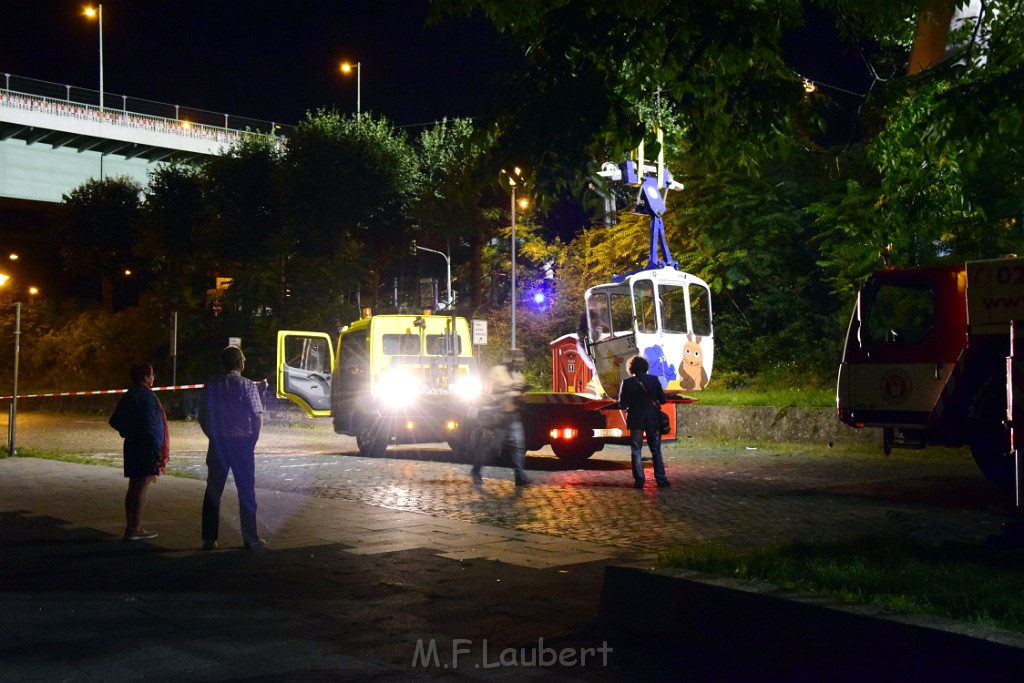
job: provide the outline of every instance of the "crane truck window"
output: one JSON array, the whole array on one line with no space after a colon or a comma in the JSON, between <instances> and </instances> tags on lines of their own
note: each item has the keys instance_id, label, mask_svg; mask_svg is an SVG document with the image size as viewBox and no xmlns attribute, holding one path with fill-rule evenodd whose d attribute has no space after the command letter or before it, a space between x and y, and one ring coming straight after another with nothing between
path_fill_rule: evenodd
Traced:
<instances>
[{"instance_id":1,"label":"crane truck window","mask_svg":"<svg viewBox=\"0 0 1024 683\"><path fill-rule=\"evenodd\" d=\"M382 339L383 353L386 355L420 355L420 336L413 334L383 334Z\"/></svg>"},{"instance_id":2,"label":"crane truck window","mask_svg":"<svg viewBox=\"0 0 1024 683\"><path fill-rule=\"evenodd\" d=\"M935 317L935 295L932 287L880 285L865 297L864 304L866 310L862 311L863 331L863 338L869 345L886 343L891 344L916 344L924 340L933 329Z\"/></svg>"},{"instance_id":3,"label":"crane truck window","mask_svg":"<svg viewBox=\"0 0 1024 683\"><path fill-rule=\"evenodd\" d=\"M427 355L436 355L440 356L449 354L448 345L449 335L444 334L440 335L428 335L426 339L426 351ZM456 334L456 344L457 348L454 351L455 356L461 354L462 348L462 339Z\"/></svg>"},{"instance_id":4,"label":"crane truck window","mask_svg":"<svg viewBox=\"0 0 1024 683\"><path fill-rule=\"evenodd\" d=\"M297 368L305 371L326 374L330 374L330 352L324 340L319 338L293 337L288 337L285 341L284 357L288 359L286 365L293 368Z\"/></svg>"}]
</instances>

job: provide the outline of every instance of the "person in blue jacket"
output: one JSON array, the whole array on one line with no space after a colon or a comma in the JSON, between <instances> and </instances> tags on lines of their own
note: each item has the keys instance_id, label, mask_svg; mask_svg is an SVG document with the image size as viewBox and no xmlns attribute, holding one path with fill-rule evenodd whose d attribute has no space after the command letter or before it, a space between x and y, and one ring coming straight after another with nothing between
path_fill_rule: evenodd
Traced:
<instances>
[{"instance_id":1,"label":"person in blue jacket","mask_svg":"<svg viewBox=\"0 0 1024 683\"><path fill-rule=\"evenodd\" d=\"M142 516L149 488L164 471L169 457L169 438L165 411L152 390L155 377L153 367L150 363L138 363L130 366L129 373L133 385L119 401L108 422L124 438L123 451L123 470L130 483L125 497L126 529L123 540L132 541L154 538L159 534L142 528Z\"/></svg>"},{"instance_id":2,"label":"person in blue jacket","mask_svg":"<svg viewBox=\"0 0 1024 683\"><path fill-rule=\"evenodd\" d=\"M667 401L659 379L655 376L648 374L649 364L644 356L637 355L628 360L627 369L631 376L621 381L618 398L619 405L626 411L626 426L629 431L634 488L642 489L645 484L645 475L642 460L643 437L646 432L647 443L652 455L655 479L659 487L667 487L671 485L666 475L661 448L661 435L659 429L659 419L660 406Z\"/></svg>"}]
</instances>

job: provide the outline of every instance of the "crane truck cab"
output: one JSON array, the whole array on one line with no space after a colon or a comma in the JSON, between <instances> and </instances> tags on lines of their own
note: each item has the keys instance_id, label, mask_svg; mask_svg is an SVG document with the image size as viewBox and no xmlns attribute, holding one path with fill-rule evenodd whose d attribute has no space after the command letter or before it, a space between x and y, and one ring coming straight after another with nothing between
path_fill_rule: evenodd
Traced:
<instances>
[{"instance_id":1,"label":"crane truck cab","mask_svg":"<svg viewBox=\"0 0 1024 683\"><path fill-rule=\"evenodd\" d=\"M872 274L861 286L851 318L837 382L837 416L844 422L858 428L882 428L884 453L894 448L923 448L930 444L950 446L968 445L979 468L994 484L1007 491L1013 491L1015 463L1010 451L1009 432L1006 426L1006 359L1010 351L1009 333L1011 320L1024 320L1024 259L996 259L949 265L885 270Z\"/></svg>"},{"instance_id":2,"label":"crane truck cab","mask_svg":"<svg viewBox=\"0 0 1024 683\"><path fill-rule=\"evenodd\" d=\"M340 331L335 345L326 333L301 331L279 331L277 343L277 396L297 403L311 417L332 417L335 432L356 437L361 456L382 456L389 444L453 442L470 403L478 397L482 385L472 350L468 323L463 317L426 315L377 315L357 320Z\"/></svg>"}]
</instances>

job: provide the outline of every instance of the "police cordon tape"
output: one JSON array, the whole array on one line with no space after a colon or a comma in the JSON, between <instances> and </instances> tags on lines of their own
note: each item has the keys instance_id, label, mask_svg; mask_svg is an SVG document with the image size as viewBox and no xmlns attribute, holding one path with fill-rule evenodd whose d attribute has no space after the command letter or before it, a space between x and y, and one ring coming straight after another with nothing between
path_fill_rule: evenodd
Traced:
<instances>
[{"instance_id":1,"label":"police cordon tape","mask_svg":"<svg viewBox=\"0 0 1024 683\"><path fill-rule=\"evenodd\" d=\"M114 389L112 390L105 390L74 392L61 392L30 394L19 394L17 398L58 397L117 394L126 393L129 389ZM201 389L205 387L205 384L190 384L183 385L156 387L152 387L152 391L163 391L185 389ZM0 396L0 400L9 400L13 398L12 394L4 396Z\"/></svg>"},{"instance_id":2,"label":"police cordon tape","mask_svg":"<svg viewBox=\"0 0 1024 683\"><path fill-rule=\"evenodd\" d=\"M79 396L94 395L105 395L126 393L129 389L113 389L111 390L105 390L74 392L62 392L27 394L19 394L16 398L59 397ZM205 387L204 383L192 384L168 386L156 386L152 387L152 391L163 391L189 389L201 389ZM0 400L9 400L15 397L11 395L0 396ZM266 379L253 382L257 385L267 383Z\"/></svg>"}]
</instances>

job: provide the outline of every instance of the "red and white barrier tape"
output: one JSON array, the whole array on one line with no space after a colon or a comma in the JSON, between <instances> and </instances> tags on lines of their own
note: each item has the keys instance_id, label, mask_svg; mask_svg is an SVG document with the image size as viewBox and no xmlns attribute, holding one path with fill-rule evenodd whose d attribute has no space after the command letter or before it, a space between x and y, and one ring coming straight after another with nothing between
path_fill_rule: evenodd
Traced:
<instances>
[{"instance_id":1,"label":"red and white barrier tape","mask_svg":"<svg viewBox=\"0 0 1024 683\"><path fill-rule=\"evenodd\" d=\"M117 394L126 393L128 389L115 389L113 390L83 391L81 392L61 392L30 394L19 394L16 398L58 397ZM186 385L166 386L156 386L152 387L152 391L163 391L185 389L201 389L205 387L205 384L190 384ZM9 400L14 397L10 395L0 396L0 400Z\"/></svg>"},{"instance_id":2,"label":"red and white barrier tape","mask_svg":"<svg viewBox=\"0 0 1024 683\"><path fill-rule=\"evenodd\" d=\"M128 389L114 389L112 390L84 391L80 392L61 392L30 394L19 394L16 398L58 397L119 394L126 393ZM200 383L198 384L192 384L169 386L156 386L152 387L152 391L163 391L187 389L202 389L206 384ZM0 396L0 400L9 400L14 397L10 395ZM266 379L253 382L258 385L268 383Z\"/></svg>"}]
</instances>

